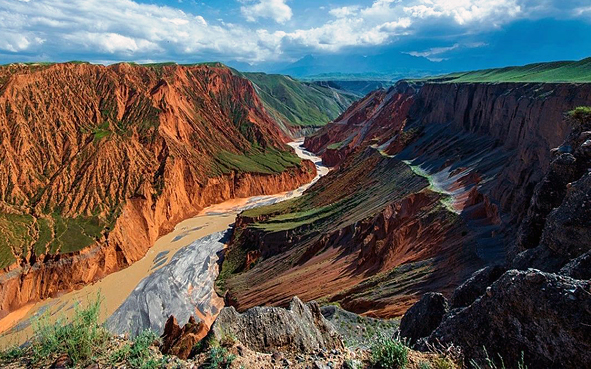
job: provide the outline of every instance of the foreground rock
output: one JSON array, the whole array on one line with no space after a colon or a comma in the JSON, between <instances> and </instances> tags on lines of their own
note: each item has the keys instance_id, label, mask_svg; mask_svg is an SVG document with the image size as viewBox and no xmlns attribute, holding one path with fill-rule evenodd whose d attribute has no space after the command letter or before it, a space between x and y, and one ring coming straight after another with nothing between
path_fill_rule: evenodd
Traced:
<instances>
[{"instance_id":1,"label":"foreground rock","mask_svg":"<svg viewBox=\"0 0 591 369\"><path fill-rule=\"evenodd\" d=\"M223 250L227 236L227 231L222 231L205 237L178 251L167 265L156 271L142 281L124 302L107 321L107 326L111 332L118 334L130 333L134 337L147 328L157 332L162 332L166 321L172 314L182 326L186 324L191 316L196 315L209 326L223 306L223 302L214 291L214 282L219 270L219 253Z\"/></svg>"},{"instance_id":2,"label":"foreground rock","mask_svg":"<svg viewBox=\"0 0 591 369\"><path fill-rule=\"evenodd\" d=\"M487 287L498 279L507 269L501 266L490 266L482 269L476 272L465 282L456 289L453 294L451 300L451 308L465 307L470 305L478 298L485 293Z\"/></svg>"},{"instance_id":3,"label":"foreground rock","mask_svg":"<svg viewBox=\"0 0 591 369\"><path fill-rule=\"evenodd\" d=\"M176 356L182 359L186 359L189 357L194 346L207 335L208 329L202 321L196 322L195 318L191 316L187 324L182 328L180 327L175 317L171 316L166 323L162 337L162 344L160 349L163 354Z\"/></svg>"},{"instance_id":4,"label":"foreground rock","mask_svg":"<svg viewBox=\"0 0 591 369\"><path fill-rule=\"evenodd\" d=\"M428 336L440 324L443 317L448 312L448 303L446 298L440 293L427 293L414 305L408 310L402 319L400 325L400 335L414 343L419 339Z\"/></svg>"},{"instance_id":5,"label":"foreground rock","mask_svg":"<svg viewBox=\"0 0 591 369\"><path fill-rule=\"evenodd\" d=\"M467 358L482 359L486 357L483 346L491 356L501 355L505 363L511 367L519 361L523 352L526 363L533 368L584 368L591 362L591 282L571 279L571 278L530 269L526 271L510 270L491 286L482 297L465 309L450 312L444 319L440 326L430 335L428 342L435 345L440 344L446 345L451 344L459 345Z\"/></svg>"},{"instance_id":6,"label":"foreground rock","mask_svg":"<svg viewBox=\"0 0 591 369\"><path fill-rule=\"evenodd\" d=\"M230 337L239 341L248 348L257 352L268 353L275 351L306 353L310 353L320 349L343 349L343 344L340 336L334 328L323 316L317 303L313 302L305 304L298 298L294 296L288 309L273 307L258 307L252 308L241 314L232 307L224 308L211 328L210 335L218 341L223 341Z\"/></svg>"}]
</instances>

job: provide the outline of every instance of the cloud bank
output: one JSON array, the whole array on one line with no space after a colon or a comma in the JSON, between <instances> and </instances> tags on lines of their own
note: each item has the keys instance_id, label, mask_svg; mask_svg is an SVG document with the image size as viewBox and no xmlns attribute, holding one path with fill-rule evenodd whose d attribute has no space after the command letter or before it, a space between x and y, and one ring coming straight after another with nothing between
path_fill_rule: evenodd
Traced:
<instances>
[{"instance_id":1,"label":"cloud bank","mask_svg":"<svg viewBox=\"0 0 591 369\"><path fill-rule=\"evenodd\" d=\"M298 15L286 0L241 0L236 3L240 15L231 21L206 19L201 15L183 11L170 5L160 6L125 0L8 0L0 3L0 57L7 59L60 59L66 56L95 61L135 60L140 61L163 60L234 60L252 63L267 61L288 60L304 53L334 53L348 48L386 45L414 37L425 37L425 31L438 27L439 33L476 34L500 27L515 20L549 16L567 18L591 18L591 8L581 0L547 0L542 2L535 0L375 0L370 3L329 8L319 3L311 19L309 14L304 15L308 27L298 27ZM458 47L455 42L449 42L448 46L433 50L408 51L414 55L441 59L446 52Z\"/></svg>"}]
</instances>

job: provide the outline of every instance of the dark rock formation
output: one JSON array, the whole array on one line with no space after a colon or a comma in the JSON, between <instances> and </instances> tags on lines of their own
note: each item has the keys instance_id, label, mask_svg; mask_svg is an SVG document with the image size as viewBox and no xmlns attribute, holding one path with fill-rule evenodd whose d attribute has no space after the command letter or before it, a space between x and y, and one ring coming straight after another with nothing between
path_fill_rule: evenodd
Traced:
<instances>
[{"instance_id":1,"label":"dark rock formation","mask_svg":"<svg viewBox=\"0 0 591 369\"><path fill-rule=\"evenodd\" d=\"M314 302L305 304L298 298L294 296L288 309L273 307L254 307L243 313L239 313L232 307L224 308L211 328L210 336L219 341L223 341L229 336L234 338L253 351L268 353L276 351L310 353L318 349L343 349L343 344L339 335L331 324L322 316L318 304Z\"/></svg>"},{"instance_id":2,"label":"dark rock formation","mask_svg":"<svg viewBox=\"0 0 591 369\"><path fill-rule=\"evenodd\" d=\"M443 317L448 312L448 303L446 298L440 293L427 293L414 305L409 309L403 317L400 323L400 335L414 343L419 339L430 335L439 325Z\"/></svg>"},{"instance_id":3,"label":"dark rock formation","mask_svg":"<svg viewBox=\"0 0 591 369\"><path fill-rule=\"evenodd\" d=\"M479 297L485 293L487 287L499 278L507 269L501 266L489 266L491 267L486 267L476 272L465 282L455 290L451 298L451 308L456 308L469 306L471 304Z\"/></svg>"},{"instance_id":4,"label":"dark rock formation","mask_svg":"<svg viewBox=\"0 0 591 369\"><path fill-rule=\"evenodd\" d=\"M526 363L532 368L586 368L591 361L591 282L576 280L562 276L531 269L525 271L510 270L489 287L484 295L467 308L450 312L428 339L429 344L452 344L459 345L467 358L484 359L483 346L492 358L501 355L505 363L510 367L515 366L523 353Z\"/></svg>"},{"instance_id":5,"label":"dark rock formation","mask_svg":"<svg viewBox=\"0 0 591 369\"><path fill-rule=\"evenodd\" d=\"M208 329L202 321L196 322L195 318L192 315L184 327L180 328L176 319L174 316L170 316L165 325L164 332L162 336L162 344L160 349L163 354L170 355L174 355L182 359L187 359L190 355L193 348L197 343L207 335Z\"/></svg>"},{"instance_id":6,"label":"dark rock formation","mask_svg":"<svg viewBox=\"0 0 591 369\"><path fill-rule=\"evenodd\" d=\"M550 213L546 221L539 246L533 249L528 250L518 255L513 264L517 268L531 267L551 272L557 272L570 261L591 250L591 175L589 173L571 185L561 205Z\"/></svg>"},{"instance_id":7,"label":"dark rock formation","mask_svg":"<svg viewBox=\"0 0 591 369\"><path fill-rule=\"evenodd\" d=\"M590 251L574 259L562 268L559 273L570 277L574 279L587 280L591 279L591 251Z\"/></svg>"}]
</instances>

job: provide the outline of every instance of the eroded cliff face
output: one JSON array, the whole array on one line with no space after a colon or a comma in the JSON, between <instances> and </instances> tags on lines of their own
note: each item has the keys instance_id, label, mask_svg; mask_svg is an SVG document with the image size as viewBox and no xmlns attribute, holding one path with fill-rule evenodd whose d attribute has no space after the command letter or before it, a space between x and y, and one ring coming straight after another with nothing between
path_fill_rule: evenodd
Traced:
<instances>
[{"instance_id":1,"label":"eroded cliff face","mask_svg":"<svg viewBox=\"0 0 591 369\"><path fill-rule=\"evenodd\" d=\"M232 198L275 193L294 189L315 177L315 166L310 162L300 160L285 143L286 138L266 113L251 84L222 66L143 66L120 64L107 67L87 64L70 64L44 66L12 65L0 68L0 149L4 153L0 163L0 226L4 233L0 243L3 271L0 277L0 316L28 302L89 283L126 266L141 258L157 238L171 229L179 221L196 214L206 206Z\"/></svg>"},{"instance_id":2,"label":"eroded cliff face","mask_svg":"<svg viewBox=\"0 0 591 369\"><path fill-rule=\"evenodd\" d=\"M229 252L236 273L222 279L229 292L228 301L241 309L258 304L285 304L290 294L298 294L305 299L326 298L356 312L386 317L402 314L424 292L439 291L447 295L478 267L503 263L514 243L518 226L525 217L536 185L544 178L551 161L551 150L564 140L571 128L562 114L578 106L591 104L591 84L408 84L403 82L387 91L376 91L354 105L337 120L306 140L306 146L338 168L309 190L300 203L278 208L260 209L257 214L245 213ZM341 206L332 193L339 191L345 197L355 198L354 206ZM390 164L378 170L373 161L377 157ZM412 185L404 178L416 178L425 182ZM337 210L331 214L329 204L337 203ZM351 196L355 190L370 196ZM251 258L239 259L240 252L248 254Z\"/></svg>"}]
</instances>

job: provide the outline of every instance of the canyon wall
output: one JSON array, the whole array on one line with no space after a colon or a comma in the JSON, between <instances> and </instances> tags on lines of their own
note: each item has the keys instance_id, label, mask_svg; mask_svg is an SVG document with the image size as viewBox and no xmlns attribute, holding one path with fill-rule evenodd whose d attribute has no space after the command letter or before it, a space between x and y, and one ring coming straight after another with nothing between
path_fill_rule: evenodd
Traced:
<instances>
[{"instance_id":1,"label":"canyon wall","mask_svg":"<svg viewBox=\"0 0 591 369\"><path fill-rule=\"evenodd\" d=\"M551 160L551 150L562 143L571 128L563 113L581 105L591 105L591 84L450 84L401 82L388 90L375 91L356 103L339 118L305 140L305 145L337 168L313 187L297 202L281 207L272 207L242 214L237 233L228 251L234 272L222 276L228 302L241 309L258 304L285 304L291 294L298 294L305 299L326 299L356 312L385 317L400 315L424 292L439 291L448 294L475 270L483 266L504 263L514 247L517 230L528 209L536 185L544 178ZM413 178L420 182L410 185L407 181Z\"/></svg>"},{"instance_id":2,"label":"canyon wall","mask_svg":"<svg viewBox=\"0 0 591 369\"><path fill-rule=\"evenodd\" d=\"M287 139L264 109L250 82L233 74L231 70L220 66L137 65L119 64L107 67L94 65L69 63L53 65L11 65L0 68L0 147L3 153L0 163L0 226L4 234L0 244L3 271L0 276L0 315L33 301L95 281L140 259L159 236L168 232L180 221L196 214L206 206L232 198L275 193L293 189L315 178L315 167L311 162L301 161L285 143Z\"/></svg>"}]
</instances>

